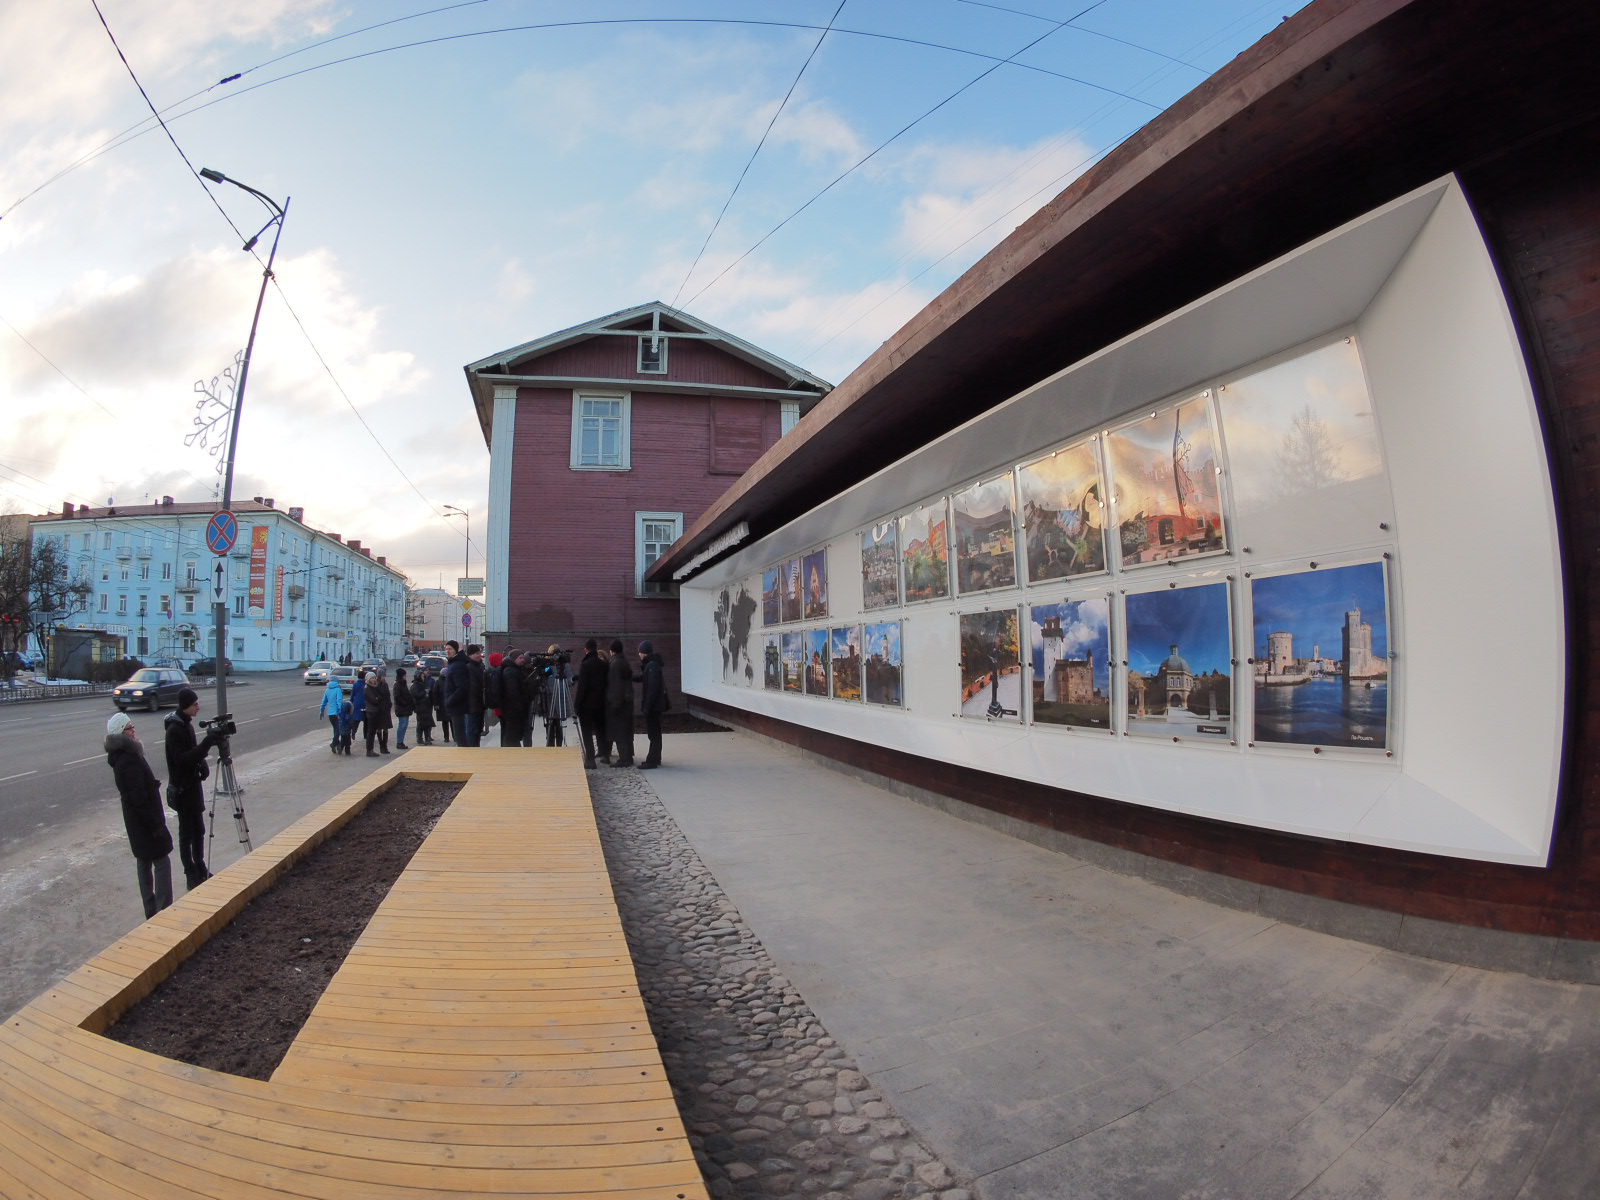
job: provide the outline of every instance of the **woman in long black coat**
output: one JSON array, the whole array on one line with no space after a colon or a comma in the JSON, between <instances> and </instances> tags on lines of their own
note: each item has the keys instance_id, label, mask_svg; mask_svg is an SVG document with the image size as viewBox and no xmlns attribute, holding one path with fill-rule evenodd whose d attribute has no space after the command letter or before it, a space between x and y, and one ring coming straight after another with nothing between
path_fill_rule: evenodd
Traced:
<instances>
[{"instance_id":1,"label":"woman in long black coat","mask_svg":"<svg viewBox=\"0 0 1600 1200\"><path fill-rule=\"evenodd\" d=\"M378 753L374 749L375 737L383 754L389 754L388 733L392 726L392 697L387 683L380 672L368 672L366 679L364 729L367 757L377 757Z\"/></svg>"},{"instance_id":2,"label":"woman in long black coat","mask_svg":"<svg viewBox=\"0 0 1600 1200\"><path fill-rule=\"evenodd\" d=\"M170 856L174 843L165 821L161 800L161 787L146 759L144 747L136 737L131 719L120 711L109 719L104 745L118 791L130 848L136 860L138 887L146 919L172 904Z\"/></svg>"},{"instance_id":3,"label":"woman in long black coat","mask_svg":"<svg viewBox=\"0 0 1600 1200\"><path fill-rule=\"evenodd\" d=\"M409 688L415 713L417 733L417 745L428 745L433 743L432 732L434 725L434 683L426 667L418 666Z\"/></svg>"}]
</instances>

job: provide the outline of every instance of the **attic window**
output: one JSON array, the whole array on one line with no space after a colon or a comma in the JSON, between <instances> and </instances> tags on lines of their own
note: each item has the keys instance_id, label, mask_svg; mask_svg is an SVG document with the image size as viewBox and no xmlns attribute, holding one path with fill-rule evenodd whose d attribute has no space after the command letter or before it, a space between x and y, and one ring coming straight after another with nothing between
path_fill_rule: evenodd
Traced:
<instances>
[{"instance_id":1,"label":"attic window","mask_svg":"<svg viewBox=\"0 0 1600 1200\"><path fill-rule=\"evenodd\" d=\"M667 339L658 335L640 336L638 343L638 373L665 373L667 369Z\"/></svg>"}]
</instances>

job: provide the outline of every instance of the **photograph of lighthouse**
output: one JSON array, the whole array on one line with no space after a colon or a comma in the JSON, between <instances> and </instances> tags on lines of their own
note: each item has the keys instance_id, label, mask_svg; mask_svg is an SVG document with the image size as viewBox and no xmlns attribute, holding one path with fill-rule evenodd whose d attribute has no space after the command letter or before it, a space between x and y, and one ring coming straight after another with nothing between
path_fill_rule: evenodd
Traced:
<instances>
[{"instance_id":1,"label":"photograph of lighthouse","mask_svg":"<svg viewBox=\"0 0 1600 1200\"><path fill-rule=\"evenodd\" d=\"M1208 397L1203 392L1171 408L1110 432L1104 440L1117 524L1122 566L1128 567L1221 551L1225 546L1217 468L1218 462Z\"/></svg>"},{"instance_id":2,"label":"photograph of lighthouse","mask_svg":"<svg viewBox=\"0 0 1600 1200\"><path fill-rule=\"evenodd\" d=\"M1028 579L1032 583L1106 570L1103 490L1095 441L1091 439L1061 449L1017 470Z\"/></svg>"},{"instance_id":3,"label":"photograph of lighthouse","mask_svg":"<svg viewBox=\"0 0 1600 1200\"><path fill-rule=\"evenodd\" d=\"M865 664L864 692L866 703L894 706L904 706L902 644L902 627L899 621L866 624L862 627L863 653Z\"/></svg>"},{"instance_id":4,"label":"photograph of lighthouse","mask_svg":"<svg viewBox=\"0 0 1600 1200\"><path fill-rule=\"evenodd\" d=\"M1253 579L1251 586L1256 741L1381 750L1387 748L1389 672L1386 586L1383 562L1373 562Z\"/></svg>"},{"instance_id":5,"label":"photograph of lighthouse","mask_svg":"<svg viewBox=\"0 0 1600 1200\"><path fill-rule=\"evenodd\" d=\"M1039 723L1109 730L1111 725L1110 605L1107 596L1030 606L1029 615L1032 668L1032 720Z\"/></svg>"},{"instance_id":6,"label":"photograph of lighthouse","mask_svg":"<svg viewBox=\"0 0 1600 1200\"><path fill-rule=\"evenodd\" d=\"M1013 485L1011 472L977 484L951 497L955 538L957 592L962 595L1016 585L1017 581L1013 513Z\"/></svg>"},{"instance_id":7,"label":"photograph of lighthouse","mask_svg":"<svg viewBox=\"0 0 1600 1200\"><path fill-rule=\"evenodd\" d=\"M1127 652L1127 733L1138 736L1229 741L1232 736L1232 657L1228 584L1219 583L1133 594L1126 596Z\"/></svg>"}]
</instances>

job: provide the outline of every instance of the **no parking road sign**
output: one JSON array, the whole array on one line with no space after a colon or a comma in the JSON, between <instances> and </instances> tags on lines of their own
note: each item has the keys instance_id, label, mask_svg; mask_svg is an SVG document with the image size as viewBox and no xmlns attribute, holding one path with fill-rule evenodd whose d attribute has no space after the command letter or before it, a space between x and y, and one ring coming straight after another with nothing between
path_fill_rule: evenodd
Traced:
<instances>
[{"instance_id":1,"label":"no parking road sign","mask_svg":"<svg viewBox=\"0 0 1600 1200\"><path fill-rule=\"evenodd\" d=\"M237 517L231 511L223 510L214 514L208 523L205 536L207 546L214 554L221 555L227 554L233 547L237 539L238 529Z\"/></svg>"}]
</instances>

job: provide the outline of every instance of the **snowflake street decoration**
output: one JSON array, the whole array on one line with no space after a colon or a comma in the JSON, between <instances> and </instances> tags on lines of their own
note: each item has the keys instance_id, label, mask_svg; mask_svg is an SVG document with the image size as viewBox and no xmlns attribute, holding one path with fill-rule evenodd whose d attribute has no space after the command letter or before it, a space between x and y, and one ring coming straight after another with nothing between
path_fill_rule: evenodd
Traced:
<instances>
[{"instance_id":1,"label":"snowflake street decoration","mask_svg":"<svg viewBox=\"0 0 1600 1200\"><path fill-rule=\"evenodd\" d=\"M243 350L236 352L232 365L210 379L197 381L192 389L202 397L196 403L192 423L195 428L184 437L184 444L191 447L197 445L216 460L215 471L219 477L224 474L227 465L223 451L226 446L243 355Z\"/></svg>"}]
</instances>

